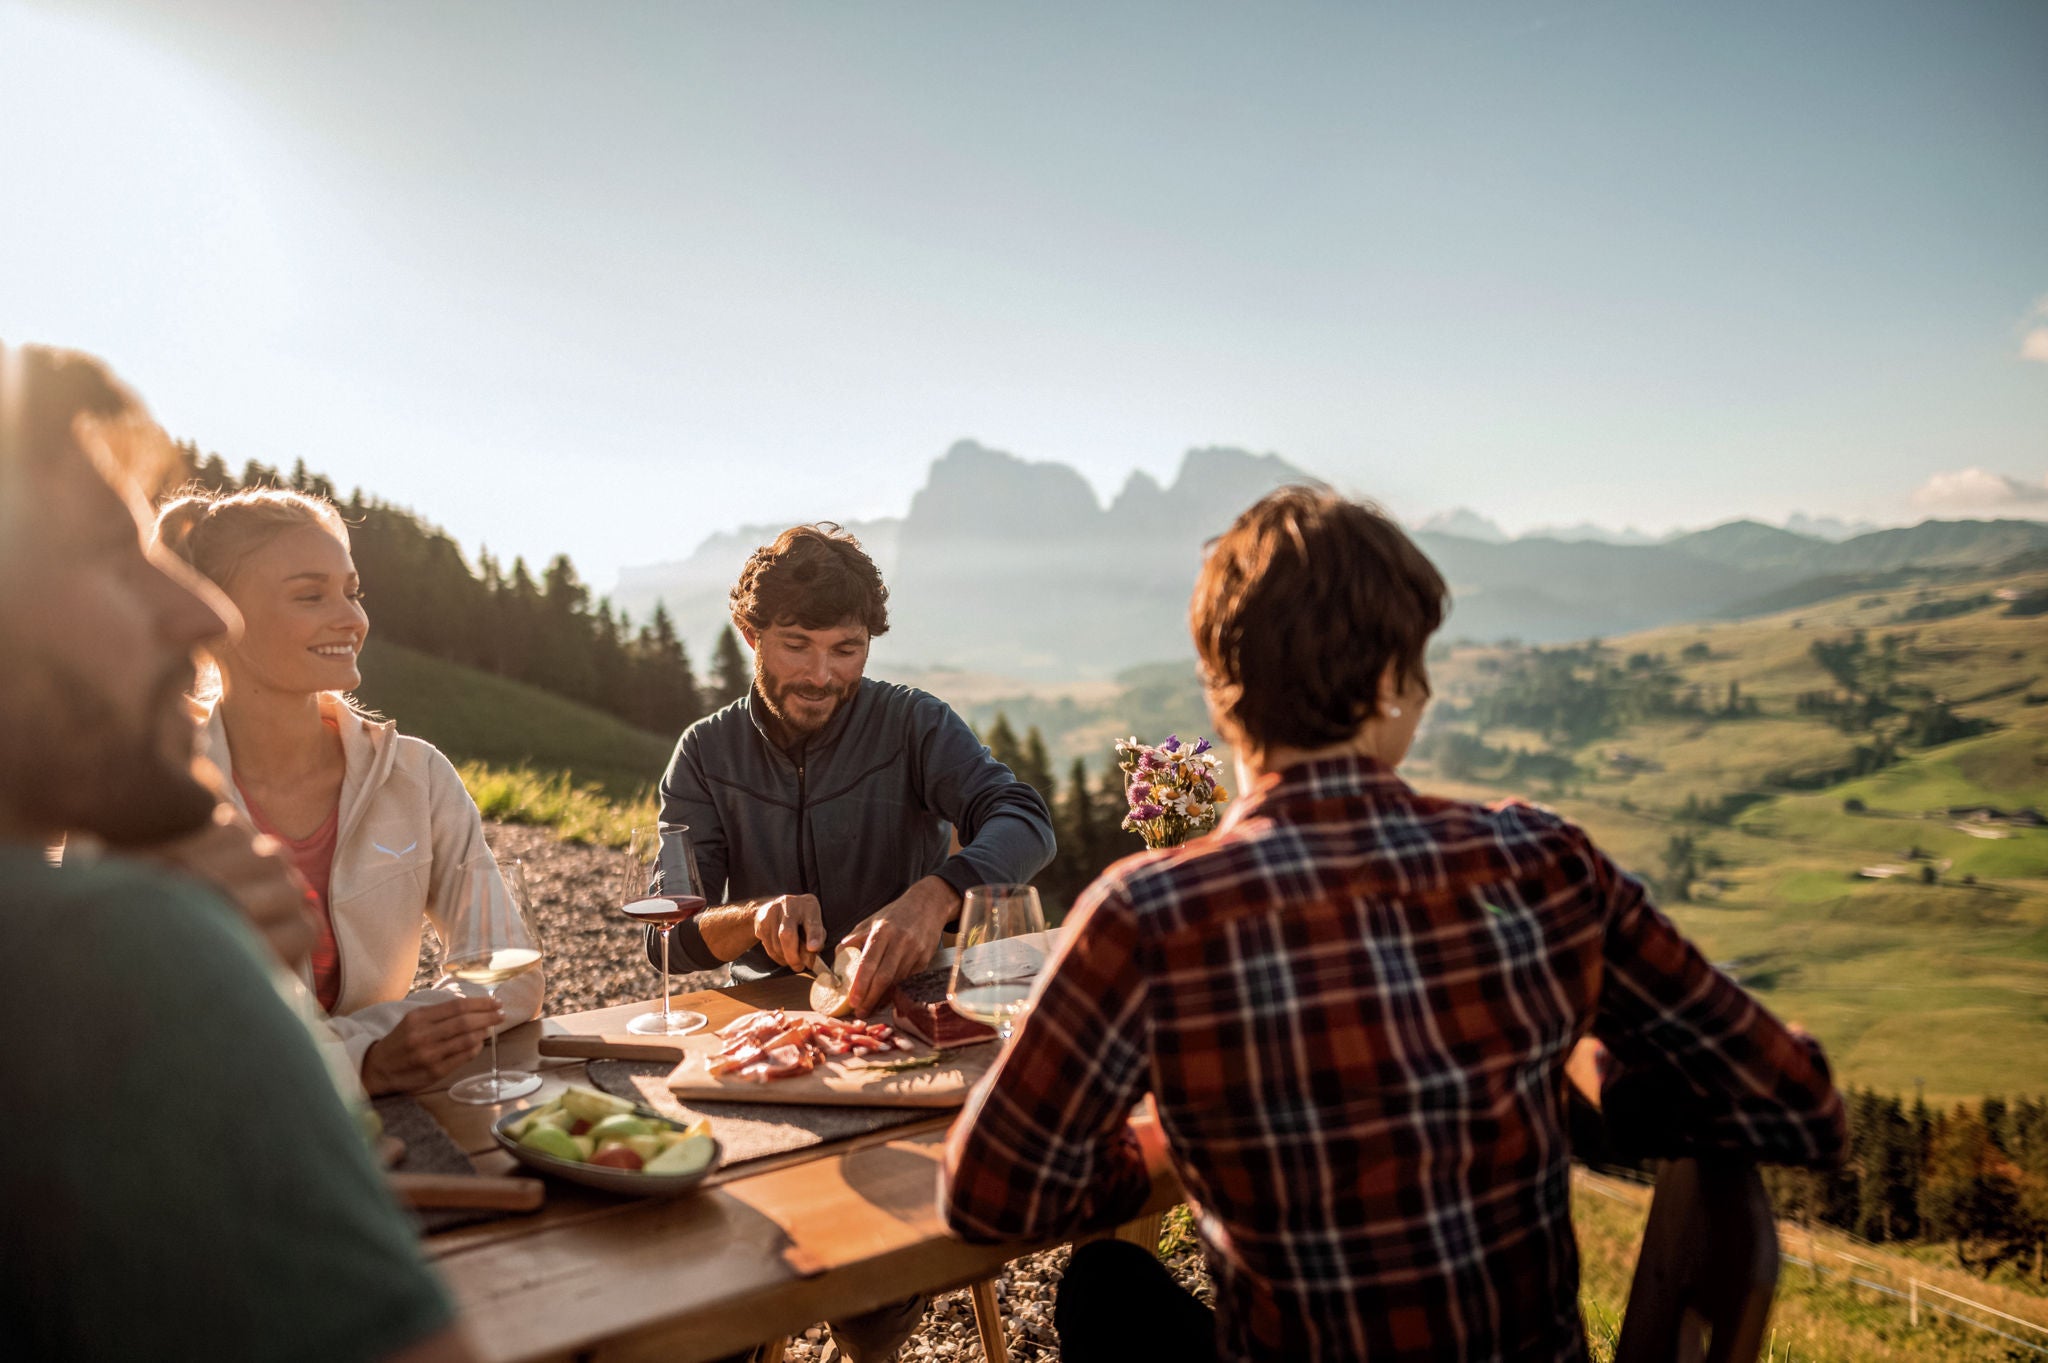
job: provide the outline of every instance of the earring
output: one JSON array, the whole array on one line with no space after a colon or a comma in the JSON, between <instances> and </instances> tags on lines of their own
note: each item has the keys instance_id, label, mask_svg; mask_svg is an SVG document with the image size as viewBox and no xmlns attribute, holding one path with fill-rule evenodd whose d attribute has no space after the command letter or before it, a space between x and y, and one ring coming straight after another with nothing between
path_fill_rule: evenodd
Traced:
<instances>
[{"instance_id":1,"label":"earring","mask_svg":"<svg viewBox=\"0 0 2048 1363\"><path fill-rule=\"evenodd\" d=\"M1403 712L1398 705L1391 705L1387 707L1386 712L1390 718L1400 718Z\"/></svg>"}]
</instances>

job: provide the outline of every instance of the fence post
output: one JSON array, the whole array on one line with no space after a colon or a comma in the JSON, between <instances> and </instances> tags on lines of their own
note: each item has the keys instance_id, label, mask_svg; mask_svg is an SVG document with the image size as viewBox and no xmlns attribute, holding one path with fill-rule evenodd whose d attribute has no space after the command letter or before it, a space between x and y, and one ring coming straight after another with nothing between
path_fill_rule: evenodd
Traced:
<instances>
[{"instance_id":1,"label":"fence post","mask_svg":"<svg viewBox=\"0 0 2048 1363\"><path fill-rule=\"evenodd\" d=\"M1919 1326L1919 1282L1916 1278L1909 1280L1909 1325L1915 1328Z\"/></svg>"}]
</instances>

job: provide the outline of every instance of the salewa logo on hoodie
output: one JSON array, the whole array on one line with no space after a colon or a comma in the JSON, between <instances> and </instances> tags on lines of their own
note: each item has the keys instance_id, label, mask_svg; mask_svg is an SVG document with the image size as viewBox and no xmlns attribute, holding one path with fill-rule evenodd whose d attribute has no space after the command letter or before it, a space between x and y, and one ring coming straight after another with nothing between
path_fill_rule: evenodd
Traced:
<instances>
[{"instance_id":1,"label":"salewa logo on hoodie","mask_svg":"<svg viewBox=\"0 0 2048 1363\"><path fill-rule=\"evenodd\" d=\"M419 842L415 839L404 848L395 850L387 847L380 843L373 841L371 845L376 850L395 859L401 858L416 849Z\"/></svg>"}]
</instances>

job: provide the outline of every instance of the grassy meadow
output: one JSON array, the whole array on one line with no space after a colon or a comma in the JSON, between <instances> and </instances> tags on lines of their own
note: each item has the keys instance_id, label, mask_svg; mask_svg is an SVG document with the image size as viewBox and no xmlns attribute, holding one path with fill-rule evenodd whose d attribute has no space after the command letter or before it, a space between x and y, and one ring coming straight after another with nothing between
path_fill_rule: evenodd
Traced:
<instances>
[{"instance_id":1,"label":"grassy meadow","mask_svg":"<svg viewBox=\"0 0 2048 1363\"><path fill-rule=\"evenodd\" d=\"M1913 1277L2010 1315L2048 1327L2048 1313L2040 1300L1987 1285L1971 1275L1824 1231L1809 1236L1803 1229L1780 1226L1784 1250L1821 1267L1819 1273L1806 1264L1782 1262L1763 1359L1767 1363L1900 1363L1910 1360L1940 1360L1944 1363L1981 1363L2040 1356L1991 1334L1940 1318L1930 1309L1914 1327L1904 1303L1870 1288L1850 1283L1852 1277L1902 1290ZM1649 1207L1649 1189L1579 1169L1574 1176L1572 1215L1581 1257L1581 1310L1594 1363L1612 1359ZM2048 1347L2048 1329L2036 1330L1958 1307L1958 1312ZM1929 1291L1923 1299L1930 1304L1946 1300Z\"/></svg>"},{"instance_id":2,"label":"grassy meadow","mask_svg":"<svg viewBox=\"0 0 2048 1363\"><path fill-rule=\"evenodd\" d=\"M1991 1093L2048 1092L2048 830L1968 823L1946 813L1960 805L2048 808L2048 619L2006 616L1999 601L1935 620L1899 618L1945 600L1975 601L1997 587L2039 590L2048 574L1857 595L1755 620L1666 628L1604 642L1615 655L1663 654L1684 685L1716 700L1734 683L1760 710L1756 718L1664 719L1634 724L1584 744L1551 746L1537 733L1493 728L1481 736L1496 749L1564 752L1578 774L1538 786L1506 779L1506 767L1453 782L1422 761L1408 773L1420 786L1480 799L1526 794L1581 822L1623 865L1655 877L1673 835L1690 834L1703 854L1689 902L1665 902L1674 919L1783 1016L1800 1021L1827 1042L1841 1081L1945 1102ZM1963 719L1990 722L1991 731L1924 749L1900 743L1895 765L1818 790L1783 789L1846 766L1873 735L1843 732L1825 715L1799 713L1800 696L1832 685L1810 651L1815 639L1842 639L1862 629L1873 643L1897 635L1901 681L1929 689ZM1445 715L1496 686L1505 649L1465 646L1436 664L1432 673ZM1682 818L1688 800L1710 807L1731 796L1755 801L1717 822Z\"/></svg>"},{"instance_id":3,"label":"grassy meadow","mask_svg":"<svg viewBox=\"0 0 2048 1363\"><path fill-rule=\"evenodd\" d=\"M542 784L560 775L573 787L596 786L608 800L632 804L653 788L667 764L677 736L651 734L596 710L506 678L427 655L373 636L362 656L363 685L354 694L361 703L397 721L402 731L433 743L458 763L480 763L494 769L540 772Z\"/></svg>"}]
</instances>

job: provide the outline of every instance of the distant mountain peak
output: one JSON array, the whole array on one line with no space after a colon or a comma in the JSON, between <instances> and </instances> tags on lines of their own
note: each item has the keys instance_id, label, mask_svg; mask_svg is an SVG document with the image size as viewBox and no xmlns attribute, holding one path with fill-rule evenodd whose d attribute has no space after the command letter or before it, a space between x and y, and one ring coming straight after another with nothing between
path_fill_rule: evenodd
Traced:
<instances>
[{"instance_id":1,"label":"distant mountain peak","mask_svg":"<svg viewBox=\"0 0 2048 1363\"><path fill-rule=\"evenodd\" d=\"M1418 532L1446 535L1493 544L1505 543L1510 538L1497 523L1468 508L1460 507L1430 516L1415 527Z\"/></svg>"},{"instance_id":2,"label":"distant mountain peak","mask_svg":"<svg viewBox=\"0 0 2048 1363\"><path fill-rule=\"evenodd\" d=\"M914 495L905 523L905 534L914 539L948 539L965 534L1027 535L1041 532L1044 526L1091 522L1103 512L1093 488L1074 467L1057 461L1031 461L963 438L931 464L925 485Z\"/></svg>"},{"instance_id":3,"label":"distant mountain peak","mask_svg":"<svg viewBox=\"0 0 2048 1363\"><path fill-rule=\"evenodd\" d=\"M1254 454L1238 447L1210 446L1191 448L1185 452L1172 486L1177 492L1191 480L1206 482L1222 480L1234 483L1251 484L1256 483L1271 487L1297 483L1321 485L1322 481L1293 465L1276 453Z\"/></svg>"},{"instance_id":4,"label":"distant mountain peak","mask_svg":"<svg viewBox=\"0 0 2048 1363\"><path fill-rule=\"evenodd\" d=\"M1847 521L1837 517L1825 516L1811 516L1805 513L1794 513L1786 519L1784 528L1792 533L1835 542L1844 541L1882 528L1876 523L1865 520Z\"/></svg>"},{"instance_id":5,"label":"distant mountain peak","mask_svg":"<svg viewBox=\"0 0 2048 1363\"><path fill-rule=\"evenodd\" d=\"M1596 543L1625 546L1647 546L1661 541L1631 526L1615 530L1588 521L1569 525L1536 527L1516 538L1526 540L1545 539L1568 543Z\"/></svg>"},{"instance_id":6,"label":"distant mountain peak","mask_svg":"<svg viewBox=\"0 0 2048 1363\"><path fill-rule=\"evenodd\" d=\"M1133 470L1112 500L1109 509L1110 517L1120 521L1161 511L1169 505L1169 496L1156 477L1143 470Z\"/></svg>"}]
</instances>

